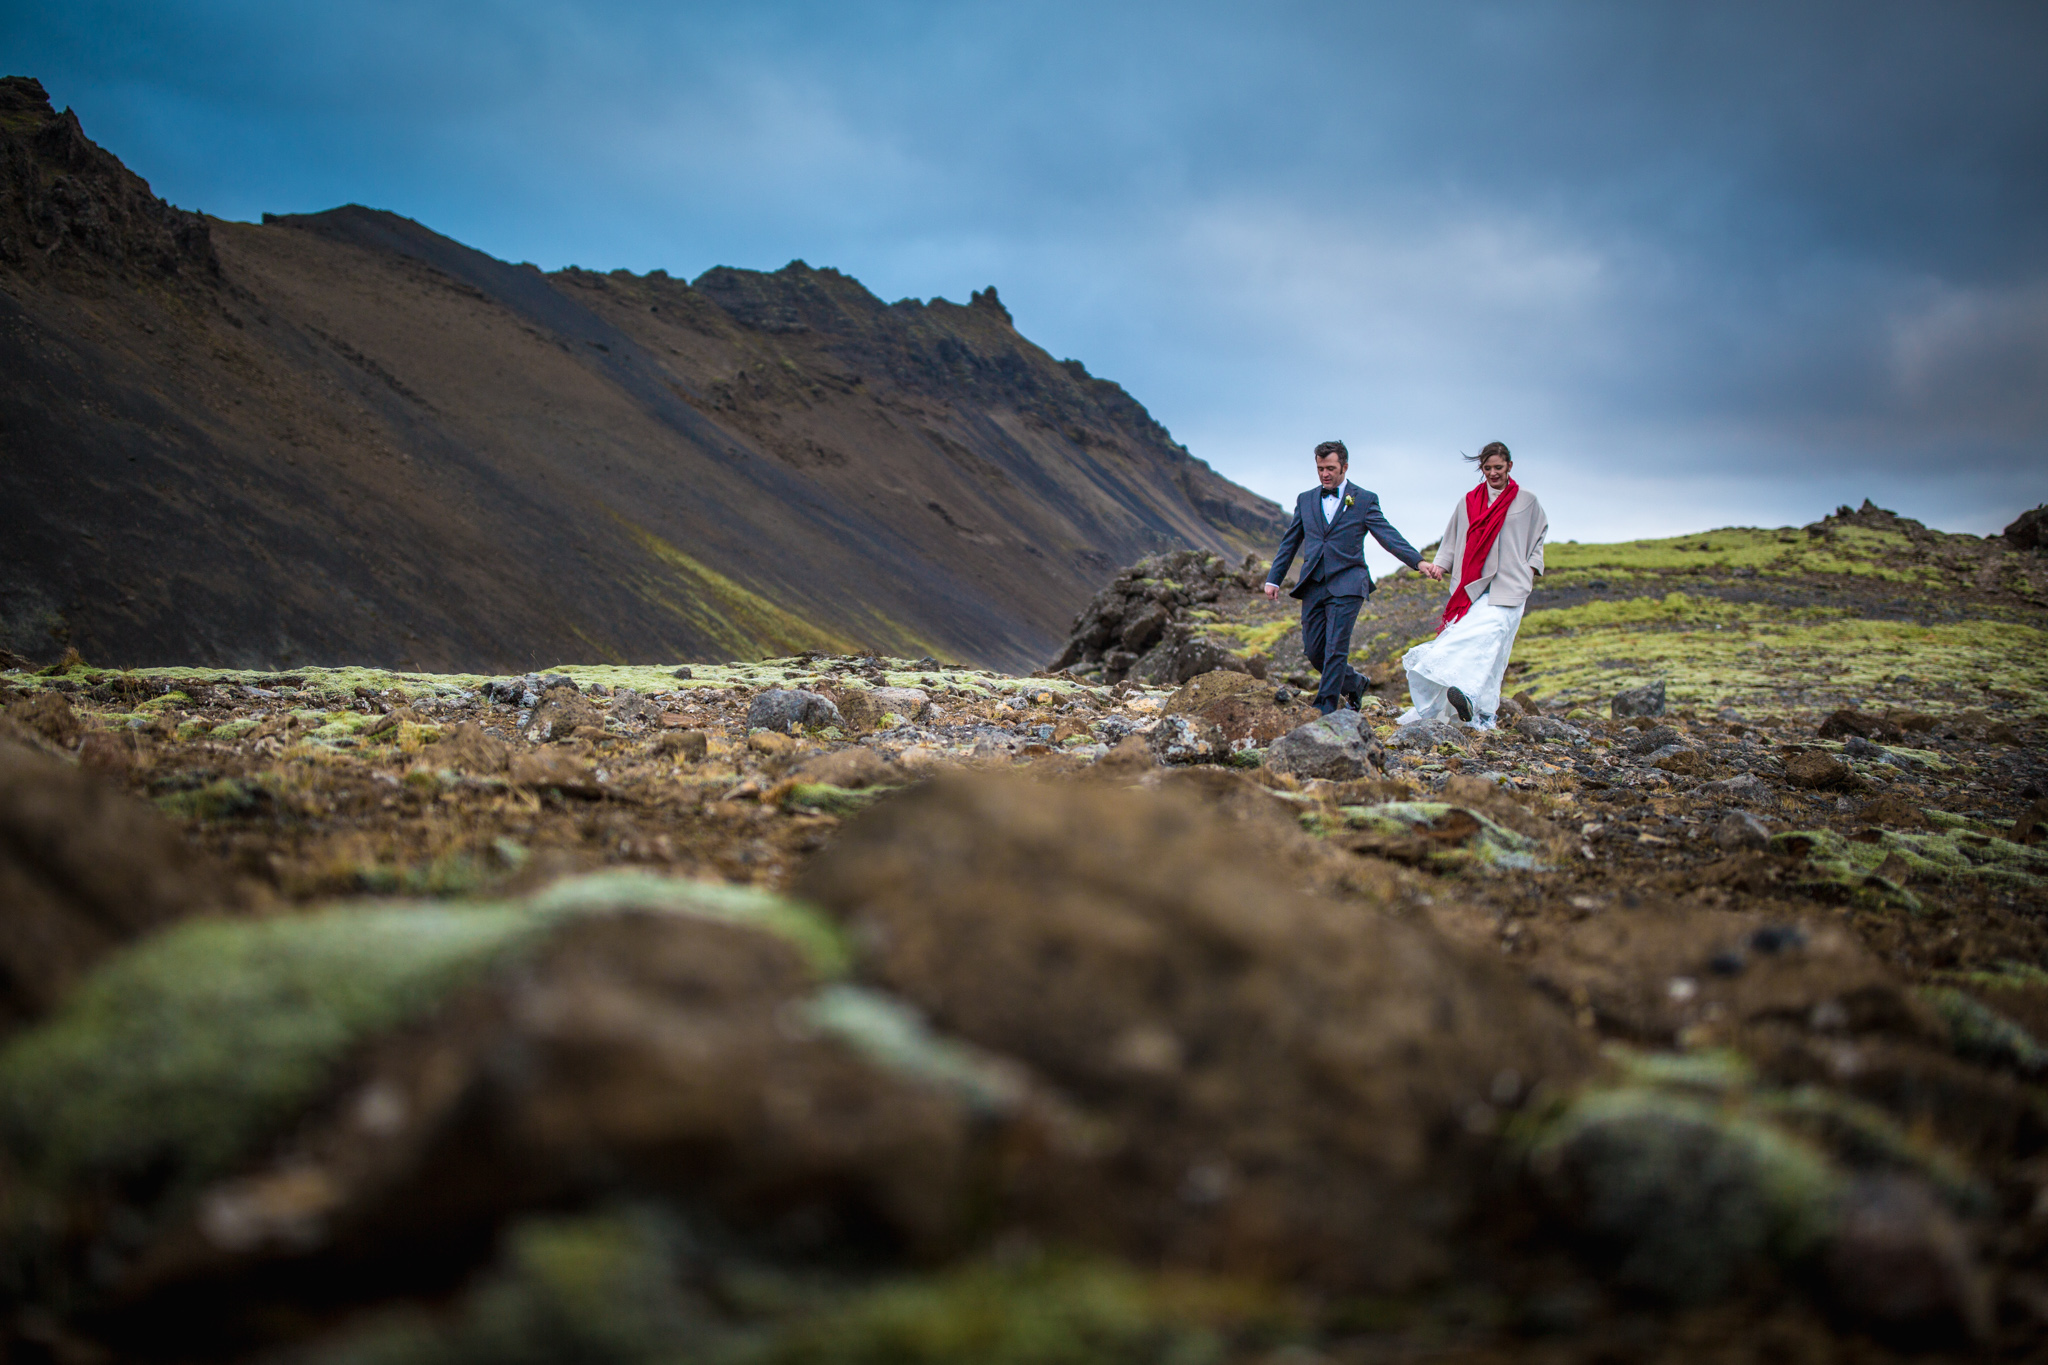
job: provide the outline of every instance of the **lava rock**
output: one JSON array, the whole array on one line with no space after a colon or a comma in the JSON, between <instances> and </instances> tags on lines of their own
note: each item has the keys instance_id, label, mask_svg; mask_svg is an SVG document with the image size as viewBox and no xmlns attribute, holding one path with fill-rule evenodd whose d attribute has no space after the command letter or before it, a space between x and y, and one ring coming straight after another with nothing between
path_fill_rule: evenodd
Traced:
<instances>
[{"instance_id":1,"label":"lava rock","mask_svg":"<svg viewBox=\"0 0 2048 1365\"><path fill-rule=\"evenodd\" d=\"M1395 732L1386 742L1386 748L1394 750L1415 750L1427 752L1442 744L1448 743L1462 747L1468 735L1467 731L1457 722L1440 720L1414 723L1397 727Z\"/></svg>"},{"instance_id":2,"label":"lava rock","mask_svg":"<svg viewBox=\"0 0 2048 1365\"><path fill-rule=\"evenodd\" d=\"M1344 708L1299 727L1271 743L1263 760L1269 769L1301 777L1346 781L1383 773L1385 765L1384 748L1365 725L1360 713Z\"/></svg>"},{"instance_id":3,"label":"lava rock","mask_svg":"<svg viewBox=\"0 0 2048 1365\"><path fill-rule=\"evenodd\" d=\"M829 699L814 692L795 689L769 689L755 697L749 707L746 723L749 729L765 729L785 734L801 728L846 727L838 707Z\"/></svg>"},{"instance_id":4,"label":"lava rock","mask_svg":"<svg viewBox=\"0 0 2048 1365\"><path fill-rule=\"evenodd\" d=\"M1611 715L1617 720L1639 717L1653 717L1665 715L1667 702L1665 682L1660 681L1616 694L1610 702Z\"/></svg>"},{"instance_id":5,"label":"lava rock","mask_svg":"<svg viewBox=\"0 0 2048 1365\"><path fill-rule=\"evenodd\" d=\"M1197 718L1184 715L1169 715L1161 718L1152 731L1148 741L1150 752L1162 763L1176 765L1225 761L1229 756L1229 741L1220 729Z\"/></svg>"}]
</instances>

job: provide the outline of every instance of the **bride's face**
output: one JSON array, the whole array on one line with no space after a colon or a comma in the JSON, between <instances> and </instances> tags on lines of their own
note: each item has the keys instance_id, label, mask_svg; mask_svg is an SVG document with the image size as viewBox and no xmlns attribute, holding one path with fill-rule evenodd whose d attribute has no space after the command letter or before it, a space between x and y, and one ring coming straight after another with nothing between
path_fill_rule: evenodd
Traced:
<instances>
[{"instance_id":1,"label":"bride's face","mask_svg":"<svg viewBox=\"0 0 2048 1365\"><path fill-rule=\"evenodd\" d=\"M1478 467L1491 489L1498 491L1504 488L1508 480L1511 468L1511 462L1497 455L1485 458Z\"/></svg>"}]
</instances>

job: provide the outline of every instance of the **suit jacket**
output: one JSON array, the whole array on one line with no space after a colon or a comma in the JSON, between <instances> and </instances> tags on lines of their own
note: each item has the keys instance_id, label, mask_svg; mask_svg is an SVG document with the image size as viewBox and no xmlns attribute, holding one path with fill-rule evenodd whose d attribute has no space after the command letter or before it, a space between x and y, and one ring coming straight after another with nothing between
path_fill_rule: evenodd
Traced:
<instances>
[{"instance_id":1,"label":"suit jacket","mask_svg":"<svg viewBox=\"0 0 2048 1365\"><path fill-rule=\"evenodd\" d=\"M1292 521L1282 539L1266 581L1281 584L1297 552L1304 554L1300 579L1291 595L1300 599L1318 582L1330 595L1368 597L1375 586L1363 558L1363 539L1368 532L1389 552L1411 569L1420 566L1420 555L1385 518L1375 495L1346 481L1339 489L1339 497L1351 499L1348 507L1341 500L1334 520L1324 521L1321 487L1299 494Z\"/></svg>"}]
</instances>

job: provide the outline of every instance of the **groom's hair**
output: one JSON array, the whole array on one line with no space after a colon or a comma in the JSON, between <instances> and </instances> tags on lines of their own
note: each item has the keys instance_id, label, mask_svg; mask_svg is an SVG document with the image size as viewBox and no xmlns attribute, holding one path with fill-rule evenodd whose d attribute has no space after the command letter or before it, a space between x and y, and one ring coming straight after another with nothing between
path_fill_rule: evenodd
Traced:
<instances>
[{"instance_id":1,"label":"groom's hair","mask_svg":"<svg viewBox=\"0 0 2048 1365\"><path fill-rule=\"evenodd\" d=\"M1484 462L1488 457L1498 455L1512 465L1513 459L1508 447L1503 443L1496 441L1489 443L1482 448L1477 456L1467 456L1466 459L1476 464Z\"/></svg>"},{"instance_id":2,"label":"groom's hair","mask_svg":"<svg viewBox=\"0 0 2048 1365\"><path fill-rule=\"evenodd\" d=\"M1348 451L1343 441L1332 441L1320 442L1314 449L1314 458L1318 461L1328 455L1335 455L1341 463L1348 466Z\"/></svg>"}]
</instances>

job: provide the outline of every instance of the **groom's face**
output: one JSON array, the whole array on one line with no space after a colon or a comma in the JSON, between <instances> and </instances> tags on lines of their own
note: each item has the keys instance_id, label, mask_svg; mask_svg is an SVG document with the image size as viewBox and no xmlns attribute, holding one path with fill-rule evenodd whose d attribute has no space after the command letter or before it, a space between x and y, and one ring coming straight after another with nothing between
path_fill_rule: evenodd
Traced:
<instances>
[{"instance_id":1,"label":"groom's face","mask_svg":"<svg viewBox=\"0 0 2048 1365\"><path fill-rule=\"evenodd\" d=\"M1344 480L1347 464L1334 454L1316 457L1315 464L1321 488L1326 491L1334 491L1340 487Z\"/></svg>"}]
</instances>

